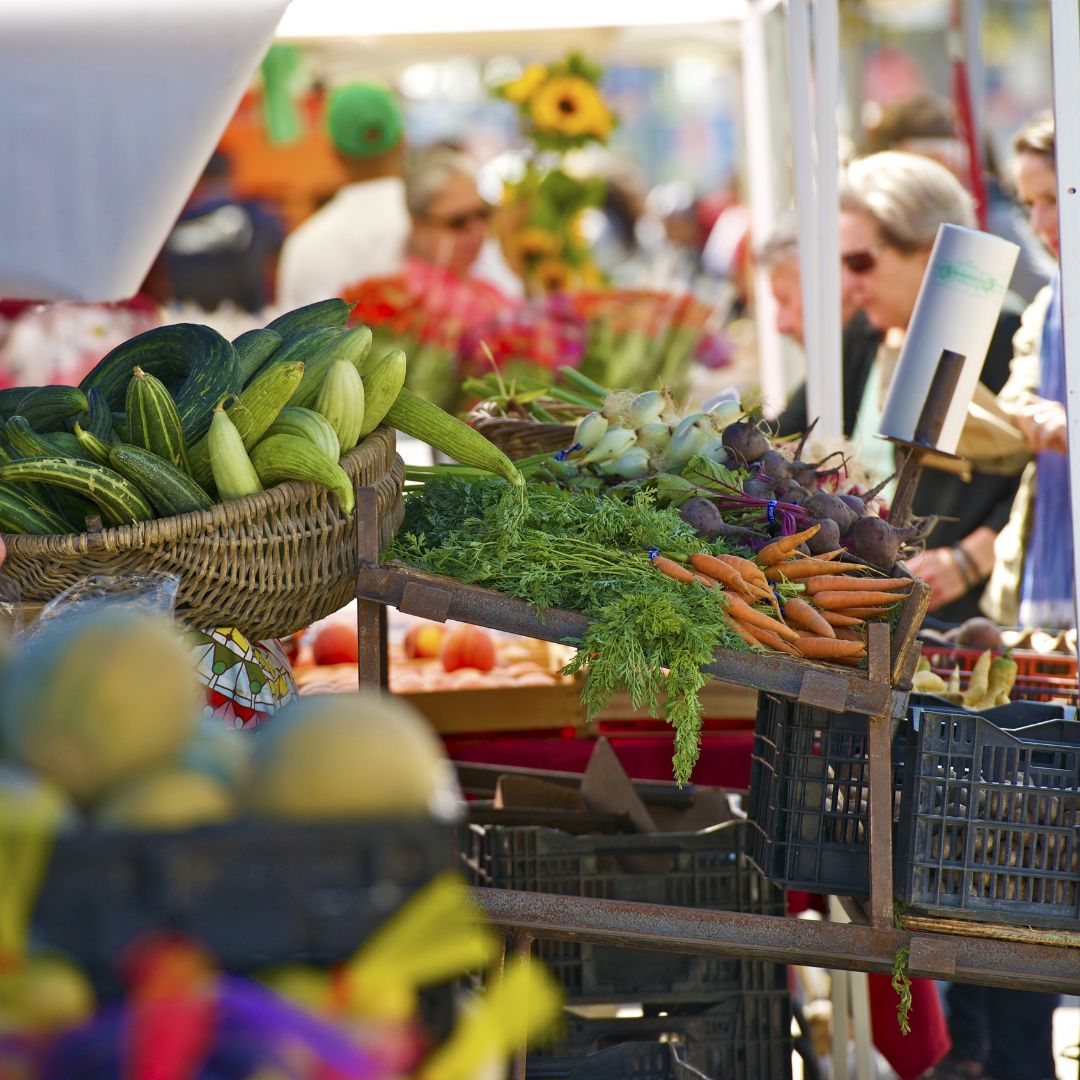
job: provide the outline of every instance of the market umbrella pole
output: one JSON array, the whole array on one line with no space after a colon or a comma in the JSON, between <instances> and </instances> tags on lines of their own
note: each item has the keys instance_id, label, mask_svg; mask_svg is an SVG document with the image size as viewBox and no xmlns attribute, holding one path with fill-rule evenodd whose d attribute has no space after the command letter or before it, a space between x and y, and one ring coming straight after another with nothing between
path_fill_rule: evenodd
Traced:
<instances>
[{"instance_id":1,"label":"market umbrella pole","mask_svg":"<svg viewBox=\"0 0 1080 1080\"><path fill-rule=\"evenodd\" d=\"M1080 469L1080 367L1070 361L1072 354L1080 354L1080 194L1080 126L1075 123L1076 102L1080 99L1080 13L1076 0L1050 0L1057 193L1058 197L1060 297L1064 340L1068 437L1068 469L1072 515L1074 603L1079 614L1073 625L1080 625L1080 603L1077 599L1077 584L1080 580L1080 501L1076 490Z\"/></svg>"}]
</instances>

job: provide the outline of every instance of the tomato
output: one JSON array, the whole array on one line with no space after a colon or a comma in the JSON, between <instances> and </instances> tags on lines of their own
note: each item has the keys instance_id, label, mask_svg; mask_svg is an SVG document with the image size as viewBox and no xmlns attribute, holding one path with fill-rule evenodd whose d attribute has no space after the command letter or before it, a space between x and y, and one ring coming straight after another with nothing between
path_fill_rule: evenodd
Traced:
<instances>
[{"instance_id":1,"label":"tomato","mask_svg":"<svg viewBox=\"0 0 1080 1080\"><path fill-rule=\"evenodd\" d=\"M356 629L340 623L330 623L323 626L317 631L312 644L313 660L318 665L327 665L349 663L356 663L358 659L358 638Z\"/></svg>"},{"instance_id":2,"label":"tomato","mask_svg":"<svg viewBox=\"0 0 1080 1080\"><path fill-rule=\"evenodd\" d=\"M410 659L427 659L439 657L445 629L442 625L435 623L418 623L409 627L403 639L403 647L404 655Z\"/></svg>"},{"instance_id":3,"label":"tomato","mask_svg":"<svg viewBox=\"0 0 1080 1080\"><path fill-rule=\"evenodd\" d=\"M483 672L493 670L496 660L494 640L485 630L468 624L464 624L449 629L443 637L441 653L442 664L445 671L450 672L467 667L471 667Z\"/></svg>"}]
</instances>

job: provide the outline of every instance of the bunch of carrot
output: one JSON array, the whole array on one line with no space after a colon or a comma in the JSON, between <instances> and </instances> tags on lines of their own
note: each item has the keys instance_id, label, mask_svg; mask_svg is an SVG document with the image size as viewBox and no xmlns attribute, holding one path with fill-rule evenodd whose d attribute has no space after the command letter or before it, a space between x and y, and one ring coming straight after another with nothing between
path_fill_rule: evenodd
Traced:
<instances>
[{"instance_id":1,"label":"bunch of carrot","mask_svg":"<svg viewBox=\"0 0 1080 1080\"><path fill-rule=\"evenodd\" d=\"M733 555L692 554L685 563L657 554L652 559L658 570L679 581L723 589L727 623L748 645L804 658L857 664L866 656L865 621L887 616L892 607L907 596L908 579L870 576L879 573L862 563L839 561L843 548L813 557L801 554L797 549L821 527L816 525L805 530L776 540L760 550L753 560Z\"/></svg>"}]
</instances>

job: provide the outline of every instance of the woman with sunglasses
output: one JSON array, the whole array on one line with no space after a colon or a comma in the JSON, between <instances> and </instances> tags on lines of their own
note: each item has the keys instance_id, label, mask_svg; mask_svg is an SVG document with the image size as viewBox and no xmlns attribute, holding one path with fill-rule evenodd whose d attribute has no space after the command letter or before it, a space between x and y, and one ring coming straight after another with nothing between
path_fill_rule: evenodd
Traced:
<instances>
[{"instance_id":1,"label":"woman with sunglasses","mask_svg":"<svg viewBox=\"0 0 1080 1080\"><path fill-rule=\"evenodd\" d=\"M881 345L860 387L853 436L869 472L887 476L896 469L892 445L876 437L878 423L939 226L944 223L975 227L971 197L947 168L921 155L887 151L856 160L847 167L841 180L839 230L843 302L861 309L867 321L883 335ZM994 538L1007 521L1017 486L1017 478L974 471L969 476L927 467L915 493L912 509L917 516L937 515L941 519L929 539L932 546L909 561L909 568L931 587L931 611L937 619L954 624L979 614L979 596L994 564ZM1019 326L1019 302L1008 300L996 327L981 374L981 381L996 395L1008 379L1012 337Z\"/></svg>"}]
</instances>

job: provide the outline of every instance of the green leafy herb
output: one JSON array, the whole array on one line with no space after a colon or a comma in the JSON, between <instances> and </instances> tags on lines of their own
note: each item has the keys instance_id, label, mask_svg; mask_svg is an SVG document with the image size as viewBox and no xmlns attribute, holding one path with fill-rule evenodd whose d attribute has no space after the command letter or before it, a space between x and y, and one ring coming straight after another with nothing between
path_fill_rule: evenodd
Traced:
<instances>
[{"instance_id":1,"label":"green leafy herb","mask_svg":"<svg viewBox=\"0 0 1080 1080\"><path fill-rule=\"evenodd\" d=\"M892 971L891 986L898 995L897 1014L897 1022L902 1034L907 1036L910 1032L910 1023L909 1018L912 1002L911 981L908 971L910 952L909 947L901 947L895 954Z\"/></svg>"},{"instance_id":2,"label":"green leafy herb","mask_svg":"<svg viewBox=\"0 0 1080 1080\"><path fill-rule=\"evenodd\" d=\"M614 691L626 689L634 705L659 715L661 694L666 696L666 720L675 728L674 775L679 784L688 781L698 756L702 721L699 694L706 677L700 669L712 661L715 647L746 648L725 623L719 591L673 581L652 568L647 552L654 547L677 559L699 551L725 552L723 543L704 543L673 509L657 509L652 493L638 490L628 501L533 482L525 489L526 505L508 499L506 484L494 478L474 479L451 475L430 477L419 491L409 492L403 532L387 554L433 572L522 599L538 608L559 607L581 612L593 619L567 672L587 671L582 698L589 719L603 709Z\"/></svg>"}]
</instances>

